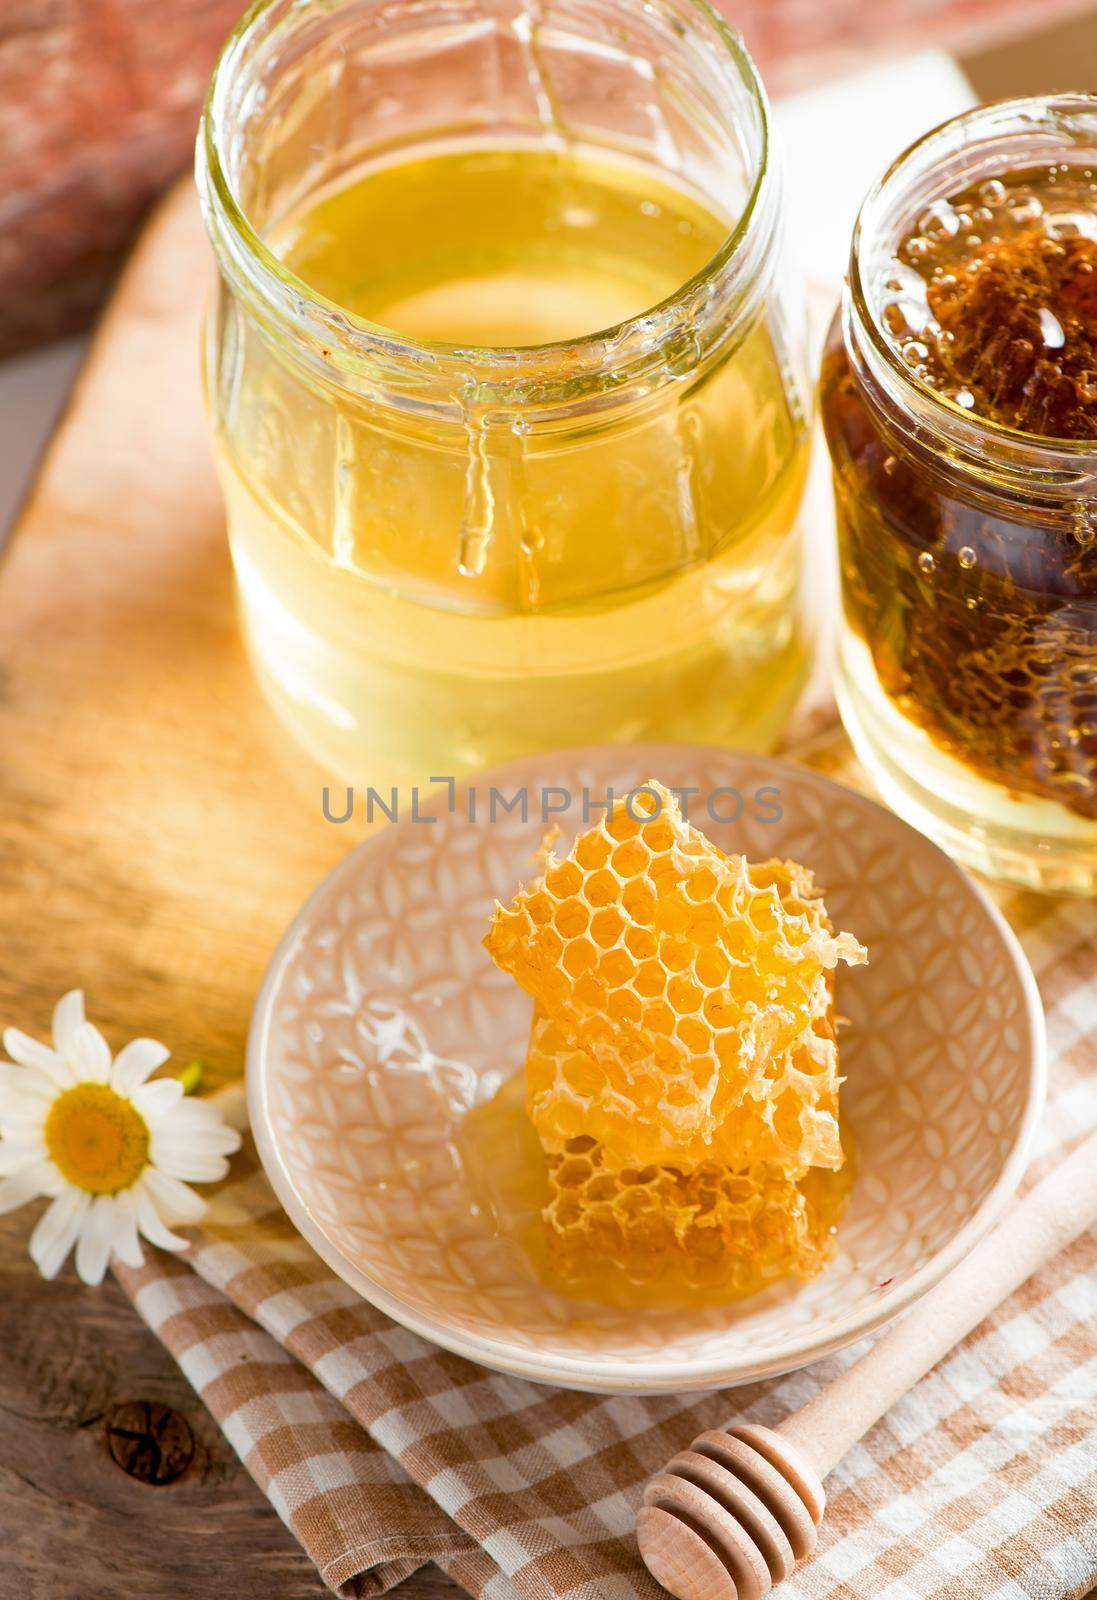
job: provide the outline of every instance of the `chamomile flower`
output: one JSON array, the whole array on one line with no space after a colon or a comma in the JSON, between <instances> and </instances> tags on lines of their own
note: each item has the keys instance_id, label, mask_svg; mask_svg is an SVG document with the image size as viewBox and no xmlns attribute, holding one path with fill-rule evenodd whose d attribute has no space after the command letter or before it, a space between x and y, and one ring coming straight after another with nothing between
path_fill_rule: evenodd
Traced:
<instances>
[{"instance_id":1,"label":"chamomile flower","mask_svg":"<svg viewBox=\"0 0 1097 1600\"><path fill-rule=\"evenodd\" d=\"M72 990L55 1006L51 1049L13 1027L5 1030L2 1043L13 1064L0 1064L0 1214L45 1195L52 1201L32 1232L29 1254L45 1277L54 1277L75 1244L77 1272L86 1283L100 1283L112 1256L133 1267L144 1259L138 1235L166 1251L182 1250L188 1242L171 1229L198 1221L207 1205L188 1183L216 1181L227 1173L227 1155L239 1148L240 1138L211 1103L187 1098L177 1078L148 1079L169 1057L169 1050L151 1039L134 1039L114 1057L100 1031L85 1020L83 993Z\"/></svg>"}]
</instances>

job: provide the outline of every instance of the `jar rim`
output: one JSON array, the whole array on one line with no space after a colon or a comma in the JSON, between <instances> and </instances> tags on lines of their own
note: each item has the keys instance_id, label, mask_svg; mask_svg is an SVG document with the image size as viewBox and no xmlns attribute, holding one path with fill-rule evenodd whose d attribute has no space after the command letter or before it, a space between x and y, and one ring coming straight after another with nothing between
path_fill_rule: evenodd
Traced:
<instances>
[{"instance_id":1,"label":"jar rim","mask_svg":"<svg viewBox=\"0 0 1097 1600\"><path fill-rule=\"evenodd\" d=\"M1053 134L1074 116L1090 119L1094 153L1097 164L1097 93L1068 93L999 99L965 110L932 127L898 155L869 190L860 207L853 232L846 289L847 314L867 341L866 355L876 378L884 382L893 400L906 404L919 421L952 437L960 449L977 456L987 453L1000 465L1070 473L1097 467L1097 440L1034 434L967 411L923 379L903 359L885 330L867 281L868 252L899 205L917 195L920 207L933 191L918 192L916 184L940 170L939 157L950 149L967 158L972 170L995 138L1009 138L1010 131ZM950 170L947 188L953 191L964 178Z\"/></svg>"},{"instance_id":2,"label":"jar rim","mask_svg":"<svg viewBox=\"0 0 1097 1600\"><path fill-rule=\"evenodd\" d=\"M739 215L712 256L668 295L636 315L580 337L522 346L478 345L414 338L346 310L296 274L269 248L237 197L222 159L221 138L228 113L228 88L263 20L286 0L254 0L225 43L211 77L196 144L196 179L208 230L222 272L231 264L233 280L283 328L287 323L306 339L327 341L322 356L336 371L361 371L363 360L390 375L402 366L416 368L421 378L441 368L457 369L486 398L512 399L527 386L546 399L552 398L545 376L565 370L567 397L576 398L584 385L611 377L617 389L621 380L648 375L686 324L709 304L715 286L730 292L731 309L736 314L772 253L777 207L768 100L759 73L743 40L707 0L677 0L722 50L724 62L738 77L758 118L759 146L756 156L748 152L749 189Z\"/></svg>"}]
</instances>

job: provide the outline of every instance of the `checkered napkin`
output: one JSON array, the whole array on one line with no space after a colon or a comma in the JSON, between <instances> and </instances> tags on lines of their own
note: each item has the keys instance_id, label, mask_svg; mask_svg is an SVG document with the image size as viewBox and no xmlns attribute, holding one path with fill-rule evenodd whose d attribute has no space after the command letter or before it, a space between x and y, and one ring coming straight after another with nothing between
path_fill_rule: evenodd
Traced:
<instances>
[{"instance_id":1,"label":"checkered napkin","mask_svg":"<svg viewBox=\"0 0 1097 1600\"><path fill-rule=\"evenodd\" d=\"M436 1348L375 1311L332 1274L288 1224L250 1151L244 1150L184 1259L149 1251L143 1270L115 1269L138 1311L175 1357L267 1497L337 1594L378 1594L432 1559L469 1592L493 1600L653 1600L660 1592L639 1561L632 1526L642 1482L699 1431L737 1419L774 1425L817 1393L858 1351L847 1352L780 1380L685 1398L601 1398L499 1376ZM891 1412L831 1475L819 1551L783 1587L790 1600L1068 1599L1097 1586L1097 1235L1082 1239L1032 1279ZM1049 1017L1052 1092L1033 1175L1039 1176L1097 1122L1097 917L1092 906L1009 892L999 896L1032 961ZM834 733L818 738L809 759L842 779L858 781L845 741Z\"/></svg>"}]
</instances>

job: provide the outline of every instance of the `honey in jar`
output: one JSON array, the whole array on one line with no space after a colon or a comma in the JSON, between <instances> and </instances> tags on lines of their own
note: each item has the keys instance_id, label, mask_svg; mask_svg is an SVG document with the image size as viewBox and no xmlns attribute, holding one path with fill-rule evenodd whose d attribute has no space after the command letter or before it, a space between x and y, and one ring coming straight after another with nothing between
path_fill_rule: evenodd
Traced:
<instances>
[{"instance_id":1,"label":"honey in jar","mask_svg":"<svg viewBox=\"0 0 1097 1600\"><path fill-rule=\"evenodd\" d=\"M835 473L844 609L840 678L843 713L859 751L896 807L969 864L1037 888L1092 893L1097 886L1097 100L1073 98L988 106L935 131L899 161L868 199L855 241L844 318L832 328L822 376L822 410Z\"/></svg>"},{"instance_id":2,"label":"honey in jar","mask_svg":"<svg viewBox=\"0 0 1097 1600\"><path fill-rule=\"evenodd\" d=\"M763 93L739 41L695 0L662 0L650 7L600 0L580 18L554 8L348 5L300 8L275 0L249 13L217 69L199 148L200 185L223 278L207 354L210 402L246 635L261 678L289 726L328 768L356 782L411 785L552 746L656 737L769 747L780 734L802 681L809 651L797 607L799 524L810 426L799 339L775 274L781 213Z\"/></svg>"}]
</instances>

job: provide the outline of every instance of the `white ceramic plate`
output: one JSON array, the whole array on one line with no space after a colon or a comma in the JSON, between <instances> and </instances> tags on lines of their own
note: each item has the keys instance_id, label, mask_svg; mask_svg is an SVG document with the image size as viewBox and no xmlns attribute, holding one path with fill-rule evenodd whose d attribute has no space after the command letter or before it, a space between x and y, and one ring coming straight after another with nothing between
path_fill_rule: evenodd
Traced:
<instances>
[{"instance_id":1,"label":"white ceramic plate","mask_svg":"<svg viewBox=\"0 0 1097 1600\"><path fill-rule=\"evenodd\" d=\"M474 779L477 820L468 819L468 789L433 797L430 822L402 820L373 834L338 867L299 912L276 953L258 998L247 1050L252 1126L266 1171L291 1219L326 1262L373 1304L414 1331L475 1361L534 1380L606 1392L680 1391L735 1383L787 1370L839 1348L890 1319L957 1264L997 1216L1019 1180L1042 1105L1045 1081L1042 1011L1032 975L1012 933L975 883L928 841L877 804L809 770L763 757L681 744L568 751L522 761ZM531 1003L480 947L492 906L536 873L530 860L543 835L541 791L566 791L574 801L559 821L562 851L582 827L582 795L622 794L650 779L695 790L690 816L724 851L795 858L813 868L834 921L869 946L870 965L839 973L838 1011L851 1020L842 1037L843 1101L857 1140L860 1171L835 1260L818 1279L717 1308L642 1312L578 1305L547 1290L478 1206L453 1140L460 1119L523 1063ZM525 789L529 814L490 807L492 789L508 798Z\"/></svg>"}]
</instances>

